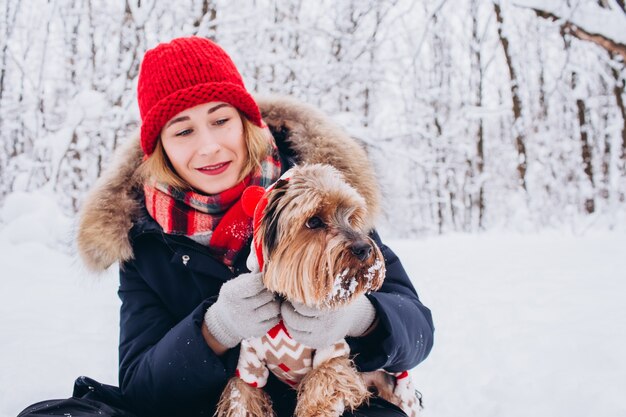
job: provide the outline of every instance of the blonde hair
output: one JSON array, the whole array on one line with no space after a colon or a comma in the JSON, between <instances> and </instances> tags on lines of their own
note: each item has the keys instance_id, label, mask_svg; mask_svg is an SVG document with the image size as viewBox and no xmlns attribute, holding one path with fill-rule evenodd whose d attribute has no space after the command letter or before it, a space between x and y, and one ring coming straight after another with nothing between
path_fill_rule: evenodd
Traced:
<instances>
[{"instance_id":1,"label":"blonde hair","mask_svg":"<svg viewBox=\"0 0 626 417\"><path fill-rule=\"evenodd\" d=\"M159 182L175 188L181 191L190 191L194 188L176 172L169 159L162 144L162 141L158 138L155 148L152 154L144 160L138 169L138 173L143 181L149 180ZM257 169L271 151L272 147L268 139L268 132L262 128L250 122L242 112L238 110L239 115L241 119L243 128L243 133L247 151L247 155L246 161L238 177L238 182L242 180Z\"/></svg>"}]
</instances>

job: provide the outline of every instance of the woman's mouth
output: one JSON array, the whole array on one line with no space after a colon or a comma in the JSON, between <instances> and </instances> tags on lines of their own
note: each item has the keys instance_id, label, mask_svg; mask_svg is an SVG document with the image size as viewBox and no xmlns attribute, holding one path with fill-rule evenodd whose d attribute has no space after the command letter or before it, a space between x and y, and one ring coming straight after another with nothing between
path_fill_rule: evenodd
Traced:
<instances>
[{"instance_id":1,"label":"woman's mouth","mask_svg":"<svg viewBox=\"0 0 626 417\"><path fill-rule=\"evenodd\" d=\"M227 161L229 162L224 162L212 165L208 165L197 169L199 171L204 174L209 175L217 175L222 173L227 170L231 163L231 161Z\"/></svg>"}]
</instances>

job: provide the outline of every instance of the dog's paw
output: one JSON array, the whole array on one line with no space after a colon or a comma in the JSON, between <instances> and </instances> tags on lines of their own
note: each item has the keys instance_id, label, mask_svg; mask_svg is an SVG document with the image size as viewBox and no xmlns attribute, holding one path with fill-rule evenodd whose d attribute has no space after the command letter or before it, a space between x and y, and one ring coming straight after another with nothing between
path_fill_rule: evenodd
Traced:
<instances>
[{"instance_id":1,"label":"dog's paw","mask_svg":"<svg viewBox=\"0 0 626 417\"><path fill-rule=\"evenodd\" d=\"M236 376L231 378L223 391L215 413L215 417L273 417L274 415L272 404L268 394L261 389L252 387Z\"/></svg>"}]
</instances>

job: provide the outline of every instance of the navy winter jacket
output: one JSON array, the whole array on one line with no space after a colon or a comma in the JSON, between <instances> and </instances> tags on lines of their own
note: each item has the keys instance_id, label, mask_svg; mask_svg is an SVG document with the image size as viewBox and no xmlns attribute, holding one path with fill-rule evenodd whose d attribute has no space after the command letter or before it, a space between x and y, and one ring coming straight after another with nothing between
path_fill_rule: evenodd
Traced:
<instances>
[{"instance_id":1,"label":"navy winter jacket","mask_svg":"<svg viewBox=\"0 0 626 417\"><path fill-rule=\"evenodd\" d=\"M142 415L162 416L183 415L212 415L219 396L227 381L234 374L239 350L234 348L222 357L216 356L206 343L200 331L205 311L216 299L222 283L245 271L246 252L240 255L233 273L207 253L206 248L187 238L165 235L154 221L146 217L131 230L131 238L136 259L121 265L119 295L122 301L120 344L119 350L120 362L119 382L124 398L135 412ZM417 294L397 256L374 234L373 238L380 245L386 261L387 273L385 281L381 289L368 295L376 309L379 320L376 330L365 337L348 339L357 367L364 372L382 368L392 371L411 369L427 357L433 342L433 327L430 312L419 300ZM267 388L280 415L292 415L295 391L272 377ZM186 266L182 259L185 255L189 257Z\"/></svg>"}]
</instances>

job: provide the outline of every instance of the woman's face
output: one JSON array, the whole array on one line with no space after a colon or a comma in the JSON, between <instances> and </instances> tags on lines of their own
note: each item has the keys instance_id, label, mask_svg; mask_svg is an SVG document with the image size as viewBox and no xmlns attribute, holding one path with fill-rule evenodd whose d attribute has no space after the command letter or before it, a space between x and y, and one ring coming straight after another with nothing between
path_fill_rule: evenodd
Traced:
<instances>
[{"instance_id":1,"label":"woman's face","mask_svg":"<svg viewBox=\"0 0 626 417\"><path fill-rule=\"evenodd\" d=\"M240 174L247 161L247 149L245 141L242 121L236 108L224 102L211 102L187 109L172 117L165 125L161 132L161 139L165 152L178 175L194 188L206 194L216 194L231 188L236 185Z\"/></svg>"}]
</instances>

